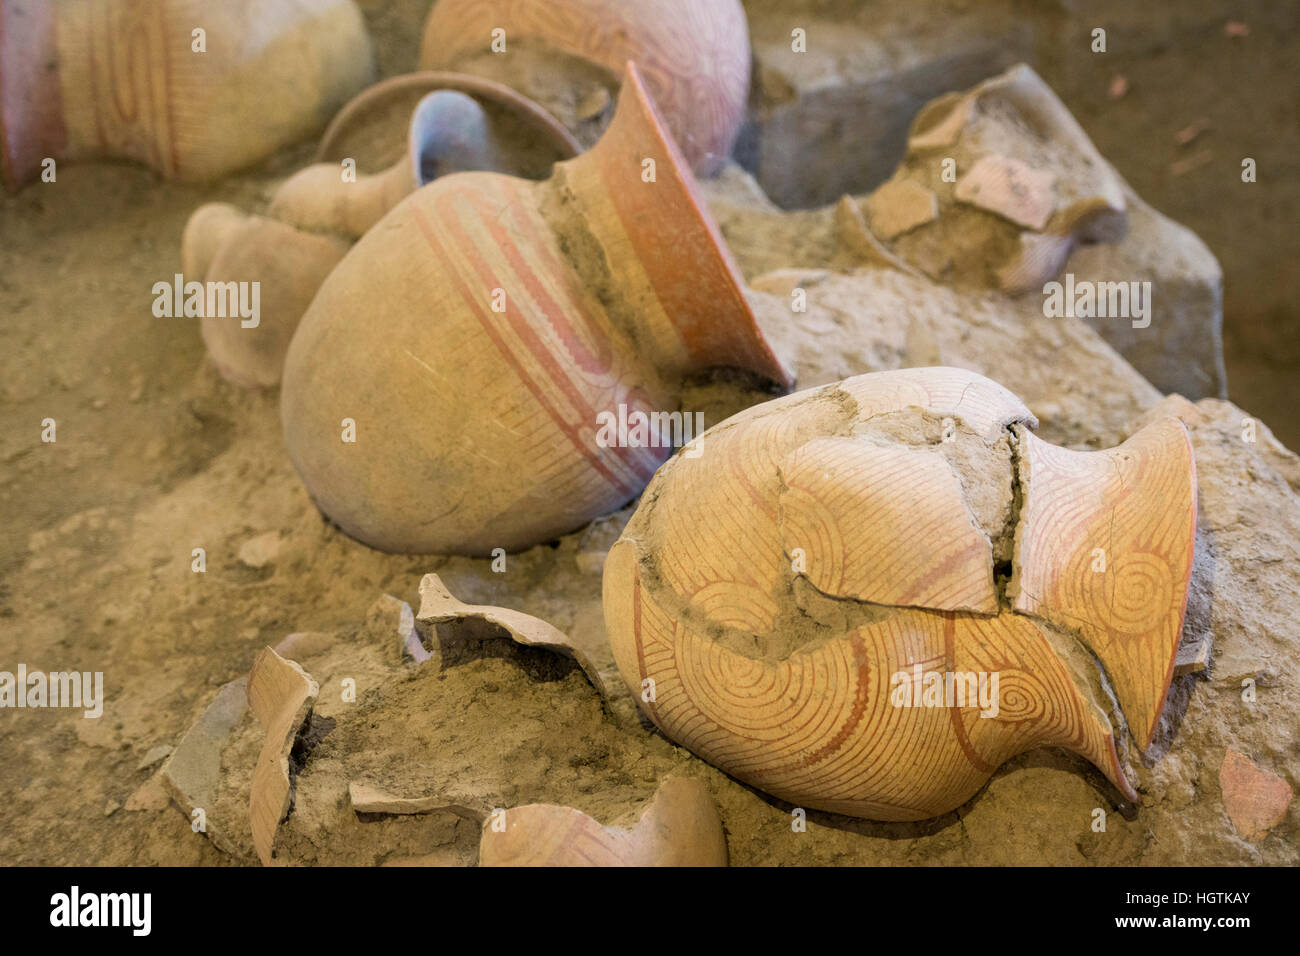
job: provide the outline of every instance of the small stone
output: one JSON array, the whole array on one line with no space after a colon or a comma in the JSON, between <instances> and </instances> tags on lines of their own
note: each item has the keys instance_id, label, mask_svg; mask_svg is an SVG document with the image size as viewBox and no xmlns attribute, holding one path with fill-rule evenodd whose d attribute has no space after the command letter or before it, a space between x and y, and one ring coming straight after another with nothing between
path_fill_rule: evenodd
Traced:
<instances>
[{"instance_id":1,"label":"small stone","mask_svg":"<svg viewBox=\"0 0 1300 956\"><path fill-rule=\"evenodd\" d=\"M111 817L117 810L121 809L121 804L113 800L109 800L104 809L104 817Z\"/></svg>"},{"instance_id":2,"label":"small stone","mask_svg":"<svg viewBox=\"0 0 1300 956\"><path fill-rule=\"evenodd\" d=\"M938 207L936 195L928 189L911 180L893 180L881 186L866 199L865 208L869 218L872 231L880 238L890 240L938 218Z\"/></svg>"},{"instance_id":3,"label":"small stone","mask_svg":"<svg viewBox=\"0 0 1300 956\"><path fill-rule=\"evenodd\" d=\"M1292 789L1281 776L1259 768L1244 754L1229 748L1220 769L1220 783L1225 807L1234 827L1243 838L1256 843L1264 838L1270 829L1282 820L1293 797Z\"/></svg>"},{"instance_id":4,"label":"small stone","mask_svg":"<svg viewBox=\"0 0 1300 956\"><path fill-rule=\"evenodd\" d=\"M1191 673L1201 673L1208 670L1211 644L1207 634L1198 640L1194 640L1189 643L1185 642L1178 648L1175 664L1174 675L1179 676Z\"/></svg>"},{"instance_id":5,"label":"small stone","mask_svg":"<svg viewBox=\"0 0 1300 956\"><path fill-rule=\"evenodd\" d=\"M1200 118L1176 132L1174 136L1175 142L1181 146L1185 146L1189 144L1199 137L1204 132L1211 128L1210 122L1204 118Z\"/></svg>"},{"instance_id":6,"label":"small stone","mask_svg":"<svg viewBox=\"0 0 1300 956\"><path fill-rule=\"evenodd\" d=\"M279 533L275 531L270 531L256 536L244 542L239 549L237 556L239 561L250 568L259 569L274 563L282 547L282 543Z\"/></svg>"},{"instance_id":7,"label":"small stone","mask_svg":"<svg viewBox=\"0 0 1300 956\"><path fill-rule=\"evenodd\" d=\"M136 771L147 769L165 758L171 754L173 748L169 745L158 745L149 749L136 767Z\"/></svg>"},{"instance_id":8,"label":"small stone","mask_svg":"<svg viewBox=\"0 0 1300 956\"><path fill-rule=\"evenodd\" d=\"M995 154L988 154L980 158L966 175L957 184L955 194L957 199L999 215L1014 223L1038 231L1043 229L1055 208L1055 175L1049 171L1038 170L1017 159Z\"/></svg>"},{"instance_id":9,"label":"small stone","mask_svg":"<svg viewBox=\"0 0 1300 956\"><path fill-rule=\"evenodd\" d=\"M1115 100L1123 98L1127 93L1129 89L1129 82L1126 76L1117 73L1112 79L1108 88L1108 95L1110 99Z\"/></svg>"},{"instance_id":10,"label":"small stone","mask_svg":"<svg viewBox=\"0 0 1300 956\"><path fill-rule=\"evenodd\" d=\"M580 120L589 120L601 115L607 110L611 102L609 90L602 86L594 90L585 97L577 107L575 116Z\"/></svg>"}]
</instances>

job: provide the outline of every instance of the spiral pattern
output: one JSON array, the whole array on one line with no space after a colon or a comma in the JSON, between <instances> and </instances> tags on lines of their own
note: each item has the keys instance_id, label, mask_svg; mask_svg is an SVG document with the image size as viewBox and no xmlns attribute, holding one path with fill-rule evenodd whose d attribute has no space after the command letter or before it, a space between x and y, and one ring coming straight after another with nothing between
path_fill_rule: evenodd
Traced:
<instances>
[{"instance_id":1,"label":"spiral pattern","mask_svg":"<svg viewBox=\"0 0 1300 956\"><path fill-rule=\"evenodd\" d=\"M1016 544L1015 608L1080 633L1102 662L1140 746L1146 747L1154 734L1170 682L1181 632L1193 557L1196 514L1195 464L1186 430L1178 419L1164 419L1147 426L1117 448L1099 452L1077 452L1052 446L1027 433L1023 435L1021 470L1024 500Z\"/></svg>"}]
</instances>

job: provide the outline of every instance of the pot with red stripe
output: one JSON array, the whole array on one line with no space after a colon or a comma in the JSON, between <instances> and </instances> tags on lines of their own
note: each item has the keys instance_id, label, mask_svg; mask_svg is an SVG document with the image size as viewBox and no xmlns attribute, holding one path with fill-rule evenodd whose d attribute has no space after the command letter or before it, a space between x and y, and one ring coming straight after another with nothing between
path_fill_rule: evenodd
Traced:
<instances>
[{"instance_id":1,"label":"pot with red stripe","mask_svg":"<svg viewBox=\"0 0 1300 956\"><path fill-rule=\"evenodd\" d=\"M376 224L329 275L295 333L285 365L281 404L283 429L291 458L320 509L354 538L386 551L483 555L520 550L570 531L636 497L673 449L670 441L606 440L602 423L676 412L683 380L719 367L740 369L783 390L793 382L764 339L743 294L739 274L706 210L689 169L631 63L615 117L599 144L582 156L557 164L549 180L536 182L489 172L454 173L416 191Z\"/></svg>"}]
</instances>

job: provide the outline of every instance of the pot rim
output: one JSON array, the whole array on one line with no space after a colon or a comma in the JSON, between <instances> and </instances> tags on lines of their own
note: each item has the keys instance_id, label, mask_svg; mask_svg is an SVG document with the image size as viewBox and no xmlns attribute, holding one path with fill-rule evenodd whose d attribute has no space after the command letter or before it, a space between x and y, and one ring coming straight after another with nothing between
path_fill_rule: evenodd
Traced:
<instances>
[{"instance_id":1,"label":"pot rim","mask_svg":"<svg viewBox=\"0 0 1300 956\"><path fill-rule=\"evenodd\" d=\"M557 161L572 159L583 152L582 146L563 124L539 104L501 83L468 74L442 71L417 71L388 78L369 87L353 98L337 113L324 132L316 156L316 162L332 162L345 158L338 152L340 141L358 124L362 117L390 101L417 93L430 93L442 90L457 91L502 107L513 113L545 138L557 153Z\"/></svg>"},{"instance_id":2,"label":"pot rim","mask_svg":"<svg viewBox=\"0 0 1300 956\"><path fill-rule=\"evenodd\" d=\"M602 144L619 123L624 97L634 97L641 107L639 111L645 122L642 128L654 138L671 165L671 179L685 212L690 216L693 228L707 238L711 261L692 264L696 270L707 272L721 279L735 308L738 320L725 325L710 322L715 332L730 333L729 338L749 354L751 362L706 361L713 366L743 368L759 374L786 392L796 385L795 369L787 368L778 356L760 325L746 296L744 277L705 201L691 166L677 143L634 61L629 60L626 64L615 117L602 138L591 150L571 162L575 165L600 162ZM710 356L696 354L696 358L710 359ZM675 316L669 315L676 326Z\"/></svg>"}]
</instances>

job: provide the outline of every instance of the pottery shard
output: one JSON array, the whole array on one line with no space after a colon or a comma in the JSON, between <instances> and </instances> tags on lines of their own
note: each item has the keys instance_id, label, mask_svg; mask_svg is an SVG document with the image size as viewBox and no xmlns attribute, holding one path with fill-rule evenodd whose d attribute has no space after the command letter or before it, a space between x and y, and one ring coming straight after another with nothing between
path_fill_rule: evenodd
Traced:
<instances>
[{"instance_id":1,"label":"pottery shard","mask_svg":"<svg viewBox=\"0 0 1300 956\"><path fill-rule=\"evenodd\" d=\"M411 798L398 796L366 783L350 780L348 788L349 800L355 813L414 815L442 811L454 813L459 816L481 822L488 816L491 810L482 800L471 797L445 797L440 795Z\"/></svg>"},{"instance_id":2,"label":"pottery shard","mask_svg":"<svg viewBox=\"0 0 1300 956\"><path fill-rule=\"evenodd\" d=\"M781 466L783 489L780 500L782 546L787 556L802 550L807 580L822 593L882 604L997 614L998 600L993 580L993 561L990 541L978 528L964 500L960 483L942 456L923 449L876 445L849 438L820 438L807 443L786 457ZM926 501L926 513L918 521L916 501Z\"/></svg>"},{"instance_id":3,"label":"pottery shard","mask_svg":"<svg viewBox=\"0 0 1300 956\"><path fill-rule=\"evenodd\" d=\"M1055 175L1049 171L1035 169L1023 162L1011 157L989 154L980 158L966 175L956 184L955 195L957 199L999 215L1016 224L1040 231L1044 228L1055 209Z\"/></svg>"},{"instance_id":4,"label":"pottery shard","mask_svg":"<svg viewBox=\"0 0 1300 956\"><path fill-rule=\"evenodd\" d=\"M291 806L291 785L288 756L299 731L307 720L319 691L317 683L296 662L285 660L268 646L258 654L249 676L247 688L249 706L266 731L266 736L253 777L250 798L250 819L254 845L263 864L270 865L275 835Z\"/></svg>"},{"instance_id":5,"label":"pottery shard","mask_svg":"<svg viewBox=\"0 0 1300 956\"><path fill-rule=\"evenodd\" d=\"M857 200L847 194L836 204L833 216L836 238L846 248L864 261L897 269L911 275L918 275L916 270L888 249L872 231Z\"/></svg>"},{"instance_id":6,"label":"pottery shard","mask_svg":"<svg viewBox=\"0 0 1300 956\"><path fill-rule=\"evenodd\" d=\"M196 809L203 809L207 818L207 834L214 844L233 855L239 851L222 830L212 824L211 811L217 802L220 787L222 749L244 715L247 707L247 678L241 677L222 686L217 696L181 740L160 771L163 786L188 815Z\"/></svg>"},{"instance_id":7,"label":"pottery shard","mask_svg":"<svg viewBox=\"0 0 1300 956\"><path fill-rule=\"evenodd\" d=\"M1007 589L1015 610L1076 631L1104 665L1139 747L1148 747L1156 731L1175 666L1186 609L1197 514L1197 495L1193 449L1185 426L1177 418L1163 418L1144 427L1117 448L1086 453L1058 447L1020 429L1020 480L1023 502L1016 532L1014 572Z\"/></svg>"},{"instance_id":8,"label":"pottery shard","mask_svg":"<svg viewBox=\"0 0 1300 956\"><path fill-rule=\"evenodd\" d=\"M469 618L482 620L503 629L511 639L520 645L547 649L574 659L598 689L602 689L606 681L601 672L610 669L605 659L609 654L604 648L581 646L566 634L545 621L518 611L497 607L466 604L451 594L438 576L431 573L425 575L420 584L421 604L415 620L428 624L446 623Z\"/></svg>"},{"instance_id":9,"label":"pottery shard","mask_svg":"<svg viewBox=\"0 0 1300 956\"><path fill-rule=\"evenodd\" d=\"M1275 774L1257 767L1246 755L1230 748L1226 752L1220 771L1220 782L1225 808L1237 832L1252 843L1263 839L1271 828L1279 823L1285 814L1293 797L1293 791L1284 779Z\"/></svg>"},{"instance_id":10,"label":"pottery shard","mask_svg":"<svg viewBox=\"0 0 1300 956\"><path fill-rule=\"evenodd\" d=\"M237 556L240 562L253 569L259 569L274 563L279 554L283 543L278 531L270 531L258 535L245 541L239 549Z\"/></svg>"},{"instance_id":11,"label":"pottery shard","mask_svg":"<svg viewBox=\"0 0 1300 956\"><path fill-rule=\"evenodd\" d=\"M666 778L634 828L605 827L591 817L571 807L543 804L528 805L504 811L505 829L497 829L494 817L485 821L480 846L480 866L727 866L728 858L725 837L717 809L705 786L696 779Z\"/></svg>"},{"instance_id":12,"label":"pottery shard","mask_svg":"<svg viewBox=\"0 0 1300 956\"><path fill-rule=\"evenodd\" d=\"M889 240L936 219L938 215L937 198L932 191L911 180L895 180L884 184L867 198L865 205L871 228L875 235L885 240Z\"/></svg>"}]
</instances>

